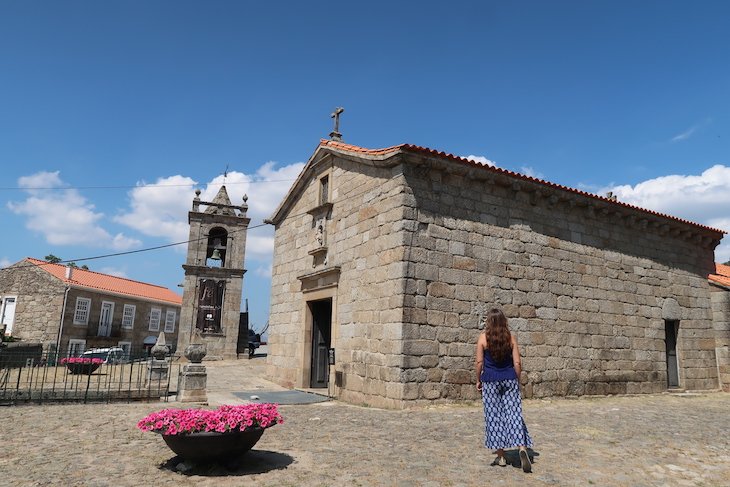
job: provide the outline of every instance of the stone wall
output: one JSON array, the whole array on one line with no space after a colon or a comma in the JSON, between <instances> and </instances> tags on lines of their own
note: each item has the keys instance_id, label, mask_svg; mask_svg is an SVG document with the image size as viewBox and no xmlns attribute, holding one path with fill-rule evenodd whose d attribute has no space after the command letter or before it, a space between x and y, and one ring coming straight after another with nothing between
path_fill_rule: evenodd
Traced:
<instances>
[{"instance_id":1,"label":"stone wall","mask_svg":"<svg viewBox=\"0 0 730 487\"><path fill-rule=\"evenodd\" d=\"M715 342L717 360L718 374L721 386L724 391L730 392L730 289L712 285L712 296L711 294L713 317L713 321L716 337L716 344Z\"/></svg>"},{"instance_id":2,"label":"stone wall","mask_svg":"<svg viewBox=\"0 0 730 487\"><path fill-rule=\"evenodd\" d=\"M714 267L713 248L720 236L717 232L601 199L489 170L462 165L446 158L405 153L386 158L334 154L326 155L307 168L286 203L286 213L276 224L270 317L268 375L284 386L307 387L311 342L311 322L305 302L330 292L333 300L333 342L338 362L330 369L337 383L329 393L349 402L394 407L478 399L473 373L475 344L479 333L479 305L502 307L521 345L524 370L521 378L527 397L656 392L667 390L665 320L679 320L678 353L680 386L687 389L711 389L719 386L707 275ZM318 208L318 179L329 172L332 210L327 223L327 264L312 258L316 247L314 209ZM325 278L303 290L304 277L337 268L339 279Z\"/></svg>"},{"instance_id":3,"label":"stone wall","mask_svg":"<svg viewBox=\"0 0 730 487\"><path fill-rule=\"evenodd\" d=\"M25 341L42 343L46 347L51 343L55 344L59 328L65 288L61 283L46 272L25 261L21 261L2 271L0 282L0 295L7 296L17 296L13 330L11 334Z\"/></svg>"},{"instance_id":4,"label":"stone wall","mask_svg":"<svg viewBox=\"0 0 730 487\"><path fill-rule=\"evenodd\" d=\"M520 342L524 369L522 379L527 397L620 393L659 392L667 389L664 319L680 320L678 347L680 386L689 389L709 389L718 387L709 287L706 276L714 267L712 247L699 247L696 233L687 225L617 205L481 171L453 173L449 165L433 161L428 172L411 169L406 175L419 209L412 234L413 246L405 255L409 265L402 351L413 358L405 371L404 400L431 401L478 398L473 385L474 344L480 332L472 303L478 302L504 309Z\"/></svg>"},{"instance_id":5,"label":"stone wall","mask_svg":"<svg viewBox=\"0 0 730 487\"><path fill-rule=\"evenodd\" d=\"M403 215L407 210L406 201L408 196L399 167L374 167L339 159L311 176L313 183L307 186L276 230L273 267L269 338L268 373L275 381L288 386L307 387L311 341L311 330L306 329L306 301L311 299L310 293L303 293L300 277L320 268L340 267L339 282L335 292L336 312L332 320L333 346L336 350L337 363L332 369L332 374L339 374L342 379L335 394L349 402L396 406L402 395L401 371L404 360L400 345L403 294L404 250ZM313 218L308 212L319 205L317 179L328 167L332 167L329 177L333 204L326 231L327 265L315 266L308 252L317 246Z\"/></svg>"}]
</instances>

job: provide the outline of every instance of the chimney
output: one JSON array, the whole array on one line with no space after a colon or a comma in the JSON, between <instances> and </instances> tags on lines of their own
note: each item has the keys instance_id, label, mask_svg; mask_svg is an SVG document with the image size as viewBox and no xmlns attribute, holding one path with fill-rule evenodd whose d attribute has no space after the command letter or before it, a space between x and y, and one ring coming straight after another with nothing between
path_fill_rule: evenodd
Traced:
<instances>
[{"instance_id":1,"label":"chimney","mask_svg":"<svg viewBox=\"0 0 730 487\"><path fill-rule=\"evenodd\" d=\"M71 280L73 275L73 267L69 266L67 266L65 272L65 277L67 280Z\"/></svg>"}]
</instances>

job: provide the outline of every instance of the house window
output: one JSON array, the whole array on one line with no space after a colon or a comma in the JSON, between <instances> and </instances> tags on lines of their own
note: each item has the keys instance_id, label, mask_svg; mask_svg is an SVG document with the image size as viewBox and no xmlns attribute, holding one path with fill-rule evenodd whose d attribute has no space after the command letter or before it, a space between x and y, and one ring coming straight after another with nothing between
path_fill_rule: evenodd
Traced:
<instances>
[{"instance_id":1,"label":"house window","mask_svg":"<svg viewBox=\"0 0 730 487\"><path fill-rule=\"evenodd\" d=\"M91 300L87 298L78 297L76 301L76 305L73 322L74 325L88 325L89 317L89 313L91 305Z\"/></svg>"},{"instance_id":2,"label":"house window","mask_svg":"<svg viewBox=\"0 0 730 487\"><path fill-rule=\"evenodd\" d=\"M17 298L16 296L6 296L0 300L0 333L2 332L2 328L5 327L5 335L11 335L14 322L14 318Z\"/></svg>"},{"instance_id":3,"label":"house window","mask_svg":"<svg viewBox=\"0 0 730 487\"><path fill-rule=\"evenodd\" d=\"M149 331L159 331L160 325L161 313L161 309L157 308L152 308L150 312L149 325Z\"/></svg>"},{"instance_id":4,"label":"house window","mask_svg":"<svg viewBox=\"0 0 730 487\"><path fill-rule=\"evenodd\" d=\"M175 329L176 311L174 310L166 310L166 317L164 329L164 333L174 333Z\"/></svg>"},{"instance_id":5,"label":"house window","mask_svg":"<svg viewBox=\"0 0 730 487\"><path fill-rule=\"evenodd\" d=\"M122 328L128 329L132 329L133 327L136 310L136 306L134 305L125 304L123 310L122 324Z\"/></svg>"},{"instance_id":6,"label":"house window","mask_svg":"<svg viewBox=\"0 0 730 487\"><path fill-rule=\"evenodd\" d=\"M123 349L124 355L124 360L129 360L131 357L131 351L132 343L128 341L120 341L119 343L118 341L118 346Z\"/></svg>"},{"instance_id":7,"label":"house window","mask_svg":"<svg viewBox=\"0 0 730 487\"><path fill-rule=\"evenodd\" d=\"M67 356L72 357L80 356L84 352L86 345L86 341L83 339L70 339L67 352Z\"/></svg>"},{"instance_id":8,"label":"house window","mask_svg":"<svg viewBox=\"0 0 730 487\"><path fill-rule=\"evenodd\" d=\"M322 205L329 201L329 176L325 176L320 179L320 187L319 204Z\"/></svg>"}]
</instances>

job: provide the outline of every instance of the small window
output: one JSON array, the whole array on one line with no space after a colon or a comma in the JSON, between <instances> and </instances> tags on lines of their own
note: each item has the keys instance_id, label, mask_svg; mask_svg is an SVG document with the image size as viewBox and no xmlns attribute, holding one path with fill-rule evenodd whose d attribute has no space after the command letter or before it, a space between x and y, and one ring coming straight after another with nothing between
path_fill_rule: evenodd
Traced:
<instances>
[{"instance_id":1,"label":"small window","mask_svg":"<svg viewBox=\"0 0 730 487\"><path fill-rule=\"evenodd\" d=\"M166 317L164 329L164 333L174 333L175 329L176 311L174 310L166 310Z\"/></svg>"},{"instance_id":2,"label":"small window","mask_svg":"<svg viewBox=\"0 0 730 487\"><path fill-rule=\"evenodd\" d=\"M322 205L329 201L329 176L325 176L320 179L320 191L319 204Z\"/></svg>"},{"instance_id":3,"label":"small window","mask_svg":"<svg viewBox=\"0 0 730 487\"><path fill-rule=\"evenodd\" d=\"M123 310L122 324L122 328L128 329L132 329L133 327L136 310L136 306L134 305L125 304Z\"/></svg>"},{"instance_id":4,"label":"small window","mask_svg":"<svg viewBox=\"0 0 730 487\"><path fill-rule=\"evenodd\" d=\"M161 309L157 308L152 308L150 312L149 325L149 331L159 331L160 325L161 313Z\"/></svg>"},{"instance_id":5,"label":"small window","mask_svg":"<svg viewBox=\"0 0 730 487\"><path fill-rule=\"evenodd\" d=\"M80 356L84 352L86 345L86 341L82 339L70 339L67 352L67 356L71 357L75 357Z\"/></svg>"},{"instance_id":6,"label":"small window","mask_svg":"<svg viewBox=\"0 0 730 487\"><path fill-rule=\"evenodd\" d=\"M88 325L89 317L89 313L91 305L91 300L87 298L78 297L76 301L76 306L74 315L73 324L78 325Z\"/></svg>"}]
</instances>

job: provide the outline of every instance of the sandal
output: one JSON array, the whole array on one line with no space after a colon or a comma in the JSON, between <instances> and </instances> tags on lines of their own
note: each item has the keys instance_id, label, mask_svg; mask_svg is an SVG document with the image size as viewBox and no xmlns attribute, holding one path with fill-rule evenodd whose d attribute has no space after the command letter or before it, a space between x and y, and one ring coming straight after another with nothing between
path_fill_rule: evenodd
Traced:
<instances>
[{"instance_id":1,"label":"sandal","mask_svg":"<svg viewBox=\"0 0 730 487\"><path fill-rule=\"evenodd\" d=\"M522 469L524 473L529 473L532 471L531 468L531 462L526 449L520 449L519 453L521 464Z\"/></svg>"}]
</instances>

